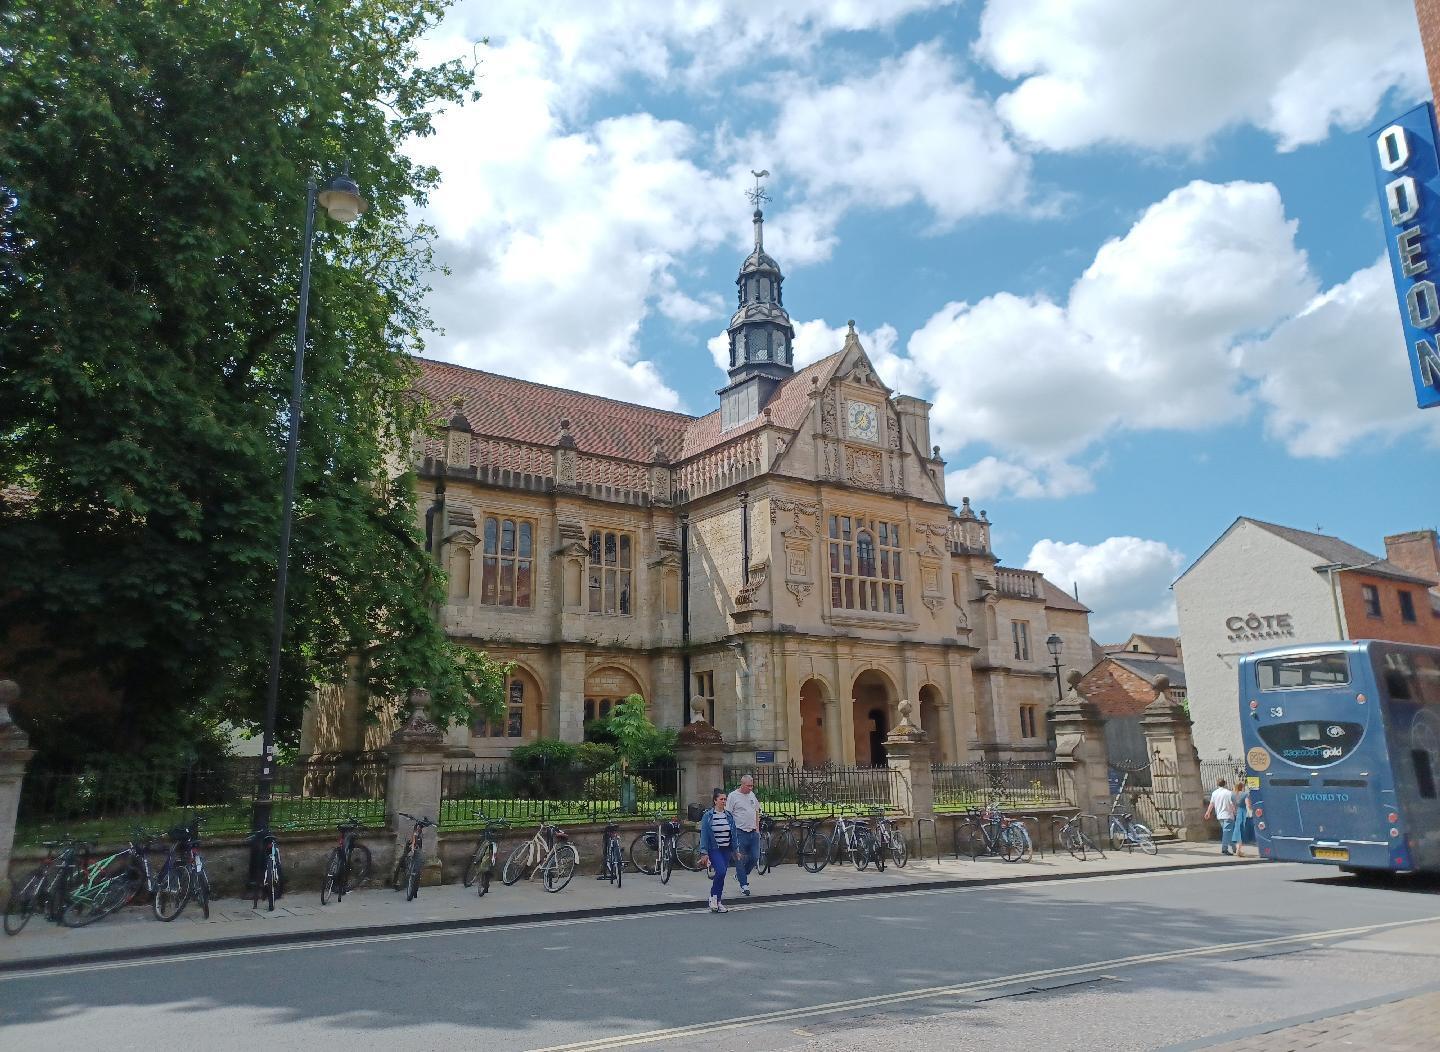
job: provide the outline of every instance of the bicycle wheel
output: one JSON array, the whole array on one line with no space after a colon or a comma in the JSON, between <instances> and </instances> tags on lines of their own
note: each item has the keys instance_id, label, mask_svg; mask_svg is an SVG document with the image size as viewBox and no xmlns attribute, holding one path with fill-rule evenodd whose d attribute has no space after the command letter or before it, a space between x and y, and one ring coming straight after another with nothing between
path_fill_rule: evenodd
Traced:
<instances>
[{"instance_id":1,"label":"bicycle wheel","mask_svg":"<svg viewBox=\"0 0 1440 1052\"><path fill-rule=\"evenodd\" d=\"M513 886L531 867L528 860L532 842L527 840L516 844L509 852L503 867L501 876L504 886Z\"/></svg>"},{"instance_id":2,"label":"bicycle wheel","mask_svg":"<svg viewBox=\"0 0 1440 1052\"><path fill-rule=\"evenodd\" d=\"M192 895L199 906L205 919L210 919L210 904L211 893L207 875L203 869L195 869L191 875L191 883Z\"/></svg>"},{"instance_id":3,"label":"bicycle wheel","mask_svg":"<svg viewBox=\"0 0 1440 1052\"><path fill-rule=\"evenodd\" d=\"M673 842L667 841L661 851L657 861L662 884L668 884L674 865L674 851Z\"/></svg>"},{"instance_id":4,"label":"bicycle wheel","mask_svg":"<svg viewBox=\"0 0 1440 1052\"><path fill-rule=\"evenodd\" d=\"M1147 854L1152 855L1158 854L1158 848L1148 827L1136 821L1131 827L1134 844Z\"/></svg>"},{"instance_id":5,"label":"bicycle wheel","mask_svg":"<svg viewBox=\"0 0 1440 1052\"><path fill-rule=\"evenodd\" d=\"M770 859L770 851L771 833L764 831L760 831L757 836L758 846L758 856L756 860L755 871L761 875L768 874L771 866Z\"/></svg>"},{"instance_id":6,"label":"bicycle wheel","mask_svg":"<svg viewBox=\"0 0 1440 1052\"><path fill-rule=\"evenodd\" d=\"M1118 850L1129 846L1129 838L1124 826L1117 819L1111 818L1109 826L1109 838L1113 850Z\"/></svg>"},{"instance_id":7,"label":"bicycle wheel","mask_svg":"<svg viewBox=\"0 0 1440 1052\"><path fill-rule=\"evenodd\" d=\"M73 898L62 915L62 923L69 927L80 927L105 917L119 909L133 898L146 882L143 874L135 870L127 870L92 886L88 884L82 889L80 897Z\"/></svg>"},{"instance_id":8,"label":"bicycle wheel","mask_svg":"<svg viewBox=\"0 0 1440 1052\"><path fill-rule=\"evenodd\" d=\"M486 850L487 844L482 842L473 853L462 874L462 887L469 888L475 885L483 863L483 857Z\"/></svg>"},{"instance_id":9,"label":"bicycle wheel","mask_svg":"<svg viewBox=\"0 0 1440 1052\"><path fill-rule=\"evenodd\" d=\"M639 871L648 875L655 875L658 871L659 856L656 831L652 829L636 836L630 845L629 854L633 866Z\"/></svg>"},{"instance_id":10,"label":"bicycle wheel","mask_svg":"<svg viewBox=\"0 0 1440 1052\"><path fill-rule=\"evenodd\" d=\"M410 861L412 848L408 841L400 857L396 860L390 879L390 887L397 892L404 889L408 880Z\"/></svg>"},{"instance_id":11,"label":"bicycle wheel","mask_svg":"<svg viewBox=\"0 0 1440 1052\"><path fill-rule=\"evenodd\" d=\"M999 856L1006 862L1016 862L1021 859L1023 845L1015 825L1007 825L1000 830L996 846Z\"/></svg>"},{"instance_id":12,"label":"bicycle wheel","mask_svg":"<svg viewBox=\"0 0 1440 1052\"><path fill-rule=\"evenodd\" d=\"M898 868L904 868L908 861L908 846L903 836L896 830L891 830L889 840L889 847L891 859Z\"/></svg>"},{"instance_id":13,"label":"bicycle wheel","mask_svg":"<svg viewBox=\"0 0 1440 1052\"><path fill-rule=\"evenodd\" d=\"M623 857L618 838L612 835L607 841L604 862L605 874L611 884L617 886L623 886Z\"/></svg>"},{"instance_id":14,"label":"bicycle wheel","mask_svg":"<svg viewBox=\"0 0 1440 1052\"><path fill-rule=\"evenodd\" d=\"M1085 839L1081 834L1078 828L1067 823L1061 829L1061 841L1076 860L1086 861L1086 848Z\"/></svg>"},{"instance_id":15,"label":"bicycle wheel","mask_svg":"<svg viewBox=\"0 0 1440 1052\"><path fill-rule=\"evenodd\" d=\"M183 910L188 900L190 892L190 877L189 870L180 865L169 865L157 878L153 898L153 910L158 919L166 922L173 921Z\"/></svg>"},{"instance_id":16,"label":"bicycle wheel","mask_svg":"<svg viewBox=\"0 0 1440 1052\"><path fill-rule=\"evenodd\" d=\"M801 846L799 854L802 866L810 873L818 873L823 870L828 863L831 846L830 838L823 836L819 830L811 830L806 836Z\"/></svg>"},{"instance_id":17,"label":"bicycle wheel","mask_svg":"<svg viewBox=\"0 0 1440 1052\"><path fill-rule=\"evenodd\" d=\"M488 890L489 876L494 867L495 845L492 841L484 840L477 848L470 859L462 876L463 887L469 888L480 882L482 886L479 894L484 895Z\"/></svg>"},{"instance_id":18,"label":"bicycle wheel","mask_svg":"<svg viewBox=\"0 0 1440 1052\"><path fill-rule=\"evenodd\" d=\"M700 866L699 834L697 830L683 830L674 838L675 860L684 868L692 872L698 872L705 867Z\"/></svg>"},{"instance_id":19,"label":"bicycle wheel","mask_svg":"<svg viewBox=\"0 0 1440 1052\"><path fill-rule=\"evenodd\" d=\"M327 859L321 890L321 905L327 904L331 897L338 897L341 888L342 862L339 849L337 848L331 851ZM274 884L269 866L267 867L265 890L273 910L274 892Z\"/></svg>"},{"instance_id":20,"label":"bicycle wheel","mask_svg":"<svg viewBox=\"0 0 1440 1052\"><path fill-rule=\"evenodd\" d=\"M1032 860L1033 854L1033 842L1025 825L1021 823L1013 823L1012 828L1018 829L1018 838L1020 845L1020 856L1018 860L1022 862L1028 862Z\"/></svg>"},{"instance_id":21,"label":"bicycle wheel","mask_svg":"<svg viewBox=\"0 0 1440 1052\"><path fill-rule=\"evenodd\" d=\"M553 849L542 865L544 890L554 893L561 891L570 881L579 864L578 850L571 844L563 844Z\"/></svg>"},{"instance_id":22,"label":"bicycle wheel","mask_svg":"<svg viewBox=\"0 0 1440 1052\"><path fill-rule=\"evenodd\" d=\"M349 854L349 870L346 882L346 891L356 891L370 880L372 872L372 856L370 851L364 844L354 843L351 848Z\"/></svg>"},{"instance_id":23,"label":"bicycle wheel","mask_svg":"<svg viewBox=\"0 0 1440 1052\"><path fill-rule=\"evenodd\" d=\"M418 895L424 860L423 852L416 850L410 857L406 886L406 901L413 901Z\"/></svg>"},{"instance_id":24,"label":"bicycle wheel","mask_svg":"<svg viewBox=\"0 0 1440 1052\"><path fill-rule=\"evenodd\" d=\"M857 871L863 871L868 868L871 860L871 852L868 847L866 835L863 830L856 829L852 831L850 838L841 841L844 850L851 863Z\"/></svg>"},{"instance_id":25,"label":"bicycle wheel","mask_svg":"<svg viewBox=\"0 0 1440 1052\"><path fill-rule=\"evenodd\" d=\"M5 934L12 936L17 935L26 925L35 909L36 899L46 875L45 867L41 867L33 872L22 884L16 885L7 902L3 923Z\"/></svg>"},{"instance_id":26,"label":"bicycle wheel","mask_svg":"<svg viewBox=\"0 0 1440 1052\"><path fill-rule=\"evenodd\" d=\"M281 875L277 858L272 854L267 865L265 883L265 892L267 900L267 911L274 912L276 899L281 896Z\"/></svg>"}]
</instances>

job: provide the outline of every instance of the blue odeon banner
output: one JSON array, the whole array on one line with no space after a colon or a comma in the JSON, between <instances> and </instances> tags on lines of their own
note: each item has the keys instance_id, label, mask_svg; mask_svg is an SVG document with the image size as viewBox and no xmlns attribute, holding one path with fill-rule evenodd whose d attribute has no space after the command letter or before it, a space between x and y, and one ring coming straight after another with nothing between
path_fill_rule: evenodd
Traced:
<instances>
[{"instance_id":1,"label":"blue odeon banner","mask_svg":"<svg viewBox=\"0 0 1440 1052\"><path fill-rule=\"evenodd\" d=\"M1398 295L1417 401L1420 409L1440 406L1440 293L1435 282L1440 281L1440 170L1434 108L1428 101L1402 115L1371 137L1392 272Z\"/></svg>"}]
</instances>

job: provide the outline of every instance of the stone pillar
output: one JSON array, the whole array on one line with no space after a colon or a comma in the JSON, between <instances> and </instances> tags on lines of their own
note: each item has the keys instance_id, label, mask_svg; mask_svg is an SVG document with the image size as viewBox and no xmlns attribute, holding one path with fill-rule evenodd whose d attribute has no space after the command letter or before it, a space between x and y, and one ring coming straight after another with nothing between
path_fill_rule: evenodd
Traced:
<instances>
[{"instance_id":1,"label":"stone pillar","mask_svg":"<svg viewBox=\"0 0 1440 1052\"><path fill-rule=\"evenodd\" d=\"M824 728L827 746L826 752L828 761L835 764L843 764L847 762L844 741L844 721L842 715L842 701L836 697L825 697L823 706L825 724Z\"/></svg>"},{"instance_id":2,"label":"stone pillar","mask_svg":"<svg viewBox=\"0 0 1440 1052\"><path fill-rule=\"evenodd\" d=\"M712 789L725 788L723 774L725 741L719 731L706 721L706 700L696 695L692 700L692 721L679 731L677 738L676 753L679 783L678 802L679 811L682 815L690 804L697 804L704 808L710 807Z\"/></svg>"},{"instance_id":3,"label":"stone pillar","mask_svg":"<svg viewBox=\"0 0 1440 1052\"><path fill-rule=\"evenodd\" d=\"M35 753L28 746L28 736L10 719L9 706L19 698L19 687L13 680L0 680L0 891L9 896L9 868L15 833L20 792L26 767Z\"/></svg>"},{"instance_id":4,"label":"stone pillar","mask_svg":"<svg viewBox=\"0 0 1440 1052\"><path fill-rule=\"evenodd\" d=\"M1203 841L1210 837L1203 817L1206 798L1198 755L1193 740L1192 721L1182 706L1169 695L1169 678L1159 674L1152 682L1157 696L1142 714L1141 723L1150 756L1173 767L1177 774L1181 808L1184 817L1183 826L1175 832L1183 840Z\"/></svg>"},{"instance_id":5,"label":"stone pillar","mask_svg":"<svg viewBox=\"0 0 1440 1052\"><path fill-rule=\"evenodd\" d=\"M1109 813L1111 802L1108 777L1108 759L1103 730L1103 722L1096 708L1078 692L1078 685L1083 675L1073 668L1066 676L1070 688L1063 701L1055 703L1052 720L1056 739L1056 756L1062 789L1069 792L1074 803L1081 811L1102 816Z\"/></svg>"},{"instance_id":6,"label":"stone pillar","mask_svg":"<svg viewBox=\"0 0 1440 1052\"><path fill-rule=\"evenodd\" d=\"M393 734L386 749L389 759L389 776L386 805L394 823L395 859L399 859L412 827L410 820L399 817L400 812L440 822L442 772L446 748L445 736L428 715L429 691L413 687L409 694L411 715ZM428 886L439 884L442 876L437 827L427 830L422 884Z\"/></svg>"},{"instance_id":7,"label":"stone pillar","mask_svg":"<svg viewBox=\"0 0 1440 1052\"><path fill-rule=\"evenodd\" d=\"M902 699L897 705L901 719L885 738L887 763L890 769L899 773L895 790L901 798L891 802L912 818L912 830L919 820L935 821L932 771L932 753L929 740L923 731L910 722L912 706L910 701Z\"/></svg>"}]
</instances>

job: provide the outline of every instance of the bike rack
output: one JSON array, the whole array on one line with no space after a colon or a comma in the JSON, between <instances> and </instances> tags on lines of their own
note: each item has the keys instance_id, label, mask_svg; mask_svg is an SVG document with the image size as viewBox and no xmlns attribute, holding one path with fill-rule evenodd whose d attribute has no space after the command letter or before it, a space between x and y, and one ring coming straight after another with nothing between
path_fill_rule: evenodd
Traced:
<instances>
[{"instance_id":1,"label":"bike rack","mask_svg":"<svg viewBox=\"0 0 1440 1052\"><path fill-rule=\"evenodd\" d=\"M916 856L918 860L924 860L923 840L924 842L923 826L928 824L931 828L931 840L935 850L937 860L939 859L938 836L938 827L936 819L930 818L916 818L911 820L915 832L916 848Z\"/></svg>"}]
</instances>

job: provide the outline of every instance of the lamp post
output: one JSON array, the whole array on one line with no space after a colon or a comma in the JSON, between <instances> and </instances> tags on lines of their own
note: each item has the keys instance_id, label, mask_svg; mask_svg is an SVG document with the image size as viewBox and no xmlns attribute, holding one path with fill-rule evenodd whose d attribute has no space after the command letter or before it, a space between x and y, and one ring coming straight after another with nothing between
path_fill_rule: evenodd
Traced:
<instances>
[{"instance_id":1,"label":"lamp post","mask_svg":"<svg viewBox=\"0 0 1440 1052\"><path fill-rule=\"evenodd\" d=\"M262 742L262 759L252 815L252 828L257 830L270 826L275 760L275 733L288 577L288 556L291 539L303 386L304 351L307 335L308 306L314 226L317 201L334 221L351 224L368 208L356 183L350 178L347 165L345 171L331 180L322 192L313 178L307 181L298 317L288 416L288 434L282 502L282 517L273 613L272 635Z\"/></svg>"},{"instance_id":2,"label":"lamp post","mask_svg":"<svg viewBox=\"0 0 1440 1052\"><path fill-rule=\"evenodd\" d=\"M1048 651L1052 657L1057 691L1057 701L1063 701L1063 691L1061 687L1060 670L1060 655L1063 650L1063 641L1055 632L1047 637L1046 646Z\"/></svg>"}]
</instances>

